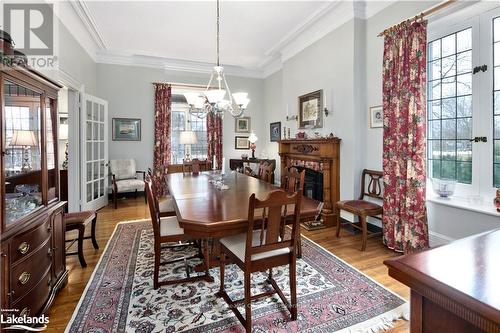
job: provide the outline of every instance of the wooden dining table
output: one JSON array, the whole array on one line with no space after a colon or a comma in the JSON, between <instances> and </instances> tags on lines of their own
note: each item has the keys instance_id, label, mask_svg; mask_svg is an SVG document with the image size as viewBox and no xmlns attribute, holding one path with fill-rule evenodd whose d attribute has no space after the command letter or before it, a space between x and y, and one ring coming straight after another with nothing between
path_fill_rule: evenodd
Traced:
<instances>
[{"instance_id":1,"label":"wooden dining table","mask_svg":"<svg viewBox=\"0 0 500 333\"><path fill-rule=\"evenodd\" d=\"M246 232L248 225L248 216L249 198L254 192L257 198L264 199L268 193L280 188L250 176L235 172L223 175L224 183L229 189L221 190L209 181L221 176L219 171L212 172L202 172L196 175L192 174L174 173L166 175L166 180L169 192L174 200L174 206L179 223L186 234L205 239L211 238L216 240L220 238L240 233ZM321 202L303 196L301 206L301 220L308 220L316 218ZM205 251L207 257L218 248L218 242L214 241L212 248ZM217 258L212 258L211 267L217 264ZM293 208L289 208L289 213L293 215Z\"/></svg>"}]
</instances>

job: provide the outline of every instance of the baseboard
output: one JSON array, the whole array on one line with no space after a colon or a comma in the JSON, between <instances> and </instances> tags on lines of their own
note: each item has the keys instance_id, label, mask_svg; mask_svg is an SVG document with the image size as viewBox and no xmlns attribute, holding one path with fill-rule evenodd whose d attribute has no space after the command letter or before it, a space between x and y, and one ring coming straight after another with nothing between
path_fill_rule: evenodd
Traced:
<instances>
[{"instance_id":1,"label":"baseboard","mask_svg":"<svg viewBox=\"0 0 500 333\"><path fill-rule=\"evenodd\" d=\"M443 245L445 245L453 241L454 241L454 239L442 234L436 232L430 231L429 232L429 239L430 247L437 247Z\"/></svg>"}]
</instances>

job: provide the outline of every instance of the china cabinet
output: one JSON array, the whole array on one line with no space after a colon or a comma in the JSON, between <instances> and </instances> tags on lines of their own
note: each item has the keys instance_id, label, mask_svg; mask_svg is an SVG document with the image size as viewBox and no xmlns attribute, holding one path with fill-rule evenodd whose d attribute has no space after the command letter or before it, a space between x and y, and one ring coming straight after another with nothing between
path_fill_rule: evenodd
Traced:
<instances>
[{"instance_id":1,"label":"china cabinet","mask_svg":"<svg viewBox=\"0 0 500 333\"><path fill-rule=\"evenodd\" d=\"M2 292L0 300L2 309L17 309L9 314L36 316L47 311L56 293L67 282L67 271L65 265L64 210L65 202L60 201L57 145L57 94L60 86L32 69L21 67L0 65L0 104L2 109L0 142L2 149L0 162L2 187L0 193L1 210L0 237L1 246L0 269L0 277Z\"/></svg>"}]
</instances>

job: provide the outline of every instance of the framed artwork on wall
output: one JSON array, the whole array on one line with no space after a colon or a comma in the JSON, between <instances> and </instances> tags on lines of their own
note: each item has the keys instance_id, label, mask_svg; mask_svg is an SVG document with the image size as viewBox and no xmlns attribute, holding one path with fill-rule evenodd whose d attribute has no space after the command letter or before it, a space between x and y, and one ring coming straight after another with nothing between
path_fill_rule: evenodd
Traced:
<instances>
[{"instance_id":1,"label":"framed artwork on wall","mask_svg":"<svg viewBox=\"0 0 500 333\"><path fill-rule=\"evenodd\" d=\"M369 108L370 128L382 128L383 126L383 107L381 106L374 106Z\"/></svg>"},{"instance_id":2,"label":"framed artwork on wall","mask_svg":"<svg viewBox=\"0 0 500 333\"><path fill-rule=\"evenodd\" d=\"M248 137L240 136L236 136L235 139L235 149L238 150L249 150L250 148L250 143L248 139Z\"/></svg>"},{"instance_id":3,"label":"framed artwork on wall","mask_svg":"<svg viewBox=\"0 0 500 333\"><path fill-rule=\"evenodd\" d=\"M251 121L250 117L238 117L240 118L235 118L235 133L250 133L251 127Z\"/></svg>"},{"instance_id":4,"label":"framed artwork on wall","mask_svg":"<svg viewBox=\"0 0 500 333\"><path fill-rule=\"evenodd\" d=\"M274 122L270 124L270 141L272 142L276 142L280 140L281 138L281 122Z\"/></svg>"},{"instance_id":5,"label":"framed artwork on wall","mask_svg":"<svg viewBox=\"0 0 500 333\"><path fill-rule=\"evenodd\" d=\"M300 96L299 97L299 116L298 114L299 122L299 129L308 128L321 128L323 125L322 121L323 105L323 90L319 90Z\"/></svg>"},{"instance_id":6,"label":"framed artwork on wall","mask_svg":"<svg viewBox=\"0 0 500 333\"><path fill-rule=\"evenodd\" d=\"M141 141L141 119L129 118L112 118L112 141Z\"/></svg>"}]
</instances>

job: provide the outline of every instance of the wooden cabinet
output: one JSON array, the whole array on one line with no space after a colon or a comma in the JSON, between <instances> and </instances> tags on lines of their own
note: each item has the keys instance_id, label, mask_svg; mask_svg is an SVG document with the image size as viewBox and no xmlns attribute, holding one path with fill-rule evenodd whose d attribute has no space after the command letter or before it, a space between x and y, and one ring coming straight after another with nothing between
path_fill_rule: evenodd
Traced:
<instances>
[{"instance_id":1,"label":"wooden cabinet","mask_svg":"<svg viewBox=\"0 0 500 333\"><path fill-rule=\"evenodd\" d=\"M59 189L59 177L57 149L57 93L60 86L31 69L23 67L10 67L3 65L0 69L1 134L0 139L2 150L0 163L2 187L0 191L1 213L0 234L1 250L0 263L1 309L18 309L9 313L15 316L24 315L37 316L47 311L53 300L57 291L67 282L67 271L65 265L65 235L64 210L66 203L60 200Z\"/></svg>"}]
</instances>

